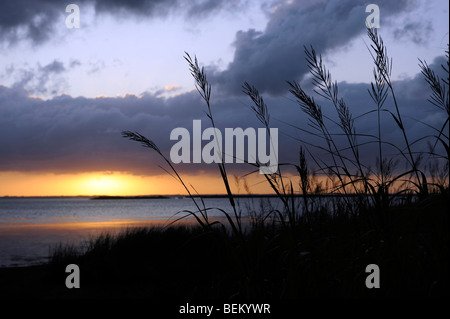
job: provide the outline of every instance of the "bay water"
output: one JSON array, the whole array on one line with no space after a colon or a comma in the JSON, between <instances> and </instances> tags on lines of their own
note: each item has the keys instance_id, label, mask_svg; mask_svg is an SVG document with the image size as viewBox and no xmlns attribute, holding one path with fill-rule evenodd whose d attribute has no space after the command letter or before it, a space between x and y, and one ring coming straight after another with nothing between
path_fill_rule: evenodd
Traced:
<instances>
[{"instance_id":1,"label":"bay water","mask_svg":"<svg viewBox=\"0 0 450 319\"><path fill-rule=\"evenodd\" d=\"M0 198L0 267L8 267L27 266L44 263L48 260L52 249L60 244L67 244L82 245L94 237L105 232L112 233L120 231L130 227L137 227L153 225L166 225L174 220L187 214L181 211L187 210L194 212L198 209L191 199L183 196L172 196L164 198L136 199L113 199L95 200L83 197L57 197L41 198L23 197ZM238 203L244 216L251 210L259 211L266 206L277 207L277 198L238 198ZM204 205L209 208L220 208L231 214L232 208L227 198L219 197L204 198ZM207 211L210 217L219 219L223 217L223 213L216 209L212 209ZM201 205L201 201L197 197L197 202Z\"/></svg>"}]
</instances>

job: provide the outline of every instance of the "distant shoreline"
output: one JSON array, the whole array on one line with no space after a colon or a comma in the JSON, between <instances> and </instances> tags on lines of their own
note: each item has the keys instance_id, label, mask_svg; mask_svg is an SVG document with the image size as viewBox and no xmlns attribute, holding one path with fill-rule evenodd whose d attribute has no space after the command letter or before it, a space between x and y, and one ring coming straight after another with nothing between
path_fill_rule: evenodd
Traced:
<instances>
[{"instance_id":1,"label":"distant shoreline","mask_svg":"<svg viewBox=\"0 0 450 319\"><path fill-rule=\"evenodd\" d=\"M97 195L91 196L87 195L69 196L0 196L0 199L38 199L77 198L85 198L95 200L110 200L133 199L162 199L191 198L187 195L183 195L179 194L180 195L129 195L123 195L125 196L117 195ZM347 195L339 194L324 193L322 194L308 194L307 197L345 197L370 196L366 194L345 194ZM234 194L233 197L236 198L276 198L279 197L275 194ZM228 194L196 194L191 197L198 198L228 198ZM288 195L290 196L299 197L303 197L303 195L301 194ZM402 194L402 196L410 196L407 194Z\"/></svg>"},{"instance_id":2,"label":"distant shoreline","mask_svg":"<svg viewBox=\"0 0 450 319\"><path fill-rule=\"evenodd\" d=\"M184 198L188 199L191 197L184 195L145 195L143 196L99 196L91 197L92 200L99 200L122 199L175 199L179 198L180 199ZM274 197L278 196L271 194L262 194L254 195L245 194L241 195L233 195L234 198L253 198ZM212 194L208 195L193 195L193 197L198 198L200 197L205 198L228 198L227 194ZM294 195L297 196L303 196L301 195Z\"/></svg>"},{"instance_id":3,"label":"distant shoreline","mask_svg":"<svg viewBox=\"0 0 450 319\"><path fill-rule=\"evenodd\" d=\"M94 200L108 200L127 199L166 199L170 197L166 196L159 195L135 196L108 196L104 195L106 196L98 196L92 197L89 199Z\"/></svg>"}]
</instances>

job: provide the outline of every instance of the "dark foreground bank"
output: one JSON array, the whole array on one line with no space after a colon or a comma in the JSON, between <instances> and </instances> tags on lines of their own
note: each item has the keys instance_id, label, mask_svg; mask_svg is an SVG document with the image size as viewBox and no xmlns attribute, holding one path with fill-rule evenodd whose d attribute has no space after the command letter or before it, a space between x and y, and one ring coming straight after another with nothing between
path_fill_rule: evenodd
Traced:
<instances>
[{"instance_id":1,"label":"dark foreground bank","mask_svg":"<svg viewBox=\"0 0 450 319\"><path fill-rule=\"evenodd\" d=\"M101 235L85 247L61 246L53 252L50 262L46 265L20 268L0 268L0 299L47 298L138 298L168 300L286 300L304 298L438 298L446 296L449 283L449 208L447 195L390 209L382 213L372 209L355 214L336 213L330 214L320 210L298 218L293 222L270 221L257 218L244 230L235 232L218 224L203 227L199 226L175 225L168 227L131 228L119 235ZM66 267L74 263L80 268L80 288L67 289L66 284ZM380 287L368 289L367 282L371 272L366 272L366 266L374 264L378 266Z\"/></svg>"}]
</instances>

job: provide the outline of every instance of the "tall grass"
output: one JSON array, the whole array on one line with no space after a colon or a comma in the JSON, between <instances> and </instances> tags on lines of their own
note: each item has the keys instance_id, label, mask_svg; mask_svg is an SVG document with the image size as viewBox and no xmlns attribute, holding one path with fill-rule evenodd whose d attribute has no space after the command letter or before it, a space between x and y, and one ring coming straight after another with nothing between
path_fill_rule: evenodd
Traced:
<instances>
[{"instance_id":1,"label":"tall grass","mask_svg":"<svg viewBox=\"0 0 450 319\"><path fill-rule=\"evenodd\" d=\"M272 210L269 215L279 220L280 224L286 226L288 222L292 229L299 220L299 216L311 214L312 191L343 195L334 199L333 210L345 211L357 215L360 211L374 206L380 215L385 213L403 194L413 194L423 201L433 189L448 194L449 118L448 77L448 50L447 54L447 66L442 66L447 74L447 79L440 79L426 63L420 60L420 66L423 74L432 91L430 102L442 112L445 120L441 127L432 129L436 132L428 151L414 149L415 144L431 136L427 136L411 141L404 123L401 107L398 102L391 77L393 64L382 39L377 33L377 29L366 29L371 44L367 46L374 65L373 75L374 79L368 92L376 107L372 110L355 117L340 94L337 81L333 81L330 73L324 64L321 55L316 53L313 47L305 48L306 61L310 71L315 95L331 103L337 115L337 121L325 115L320 104L295 81L287 81L289 91L309 121L309 128L301 128L291 124L302 132L321 139L324 144L313 144L304 139L300 148L298 164L280 163L275 174L265 174L266 181L282 203L284 210ZM205 207L203 200L195 197L176 169L154 143L138 133L125 131L121 135L156 151L165 161L170 168L168 172L180 182L197 208L196 212L182 211L187 214L182 217L193 216L202 227L207 228L218 222L210 223L208 213L212 208ZM220 161L218 165L221 179L232 209L231 214L217 207L224 215L234 234L243 237L242 211L236 204L231 188L222 150L218 147ZM185 58L195 82L196 88L206 105L205 113L215 130L216 124L211 103L211 86L208 81L204 68L199 66L198 59L186 53ZM251 109L255 114L257 119L266 127L271 145L269 108L256 87L246 82L242 86L243 91L253 102ZM384 113L391 117L391 126L396 127L403 140L403 146L383 139L382 120L386 120ZM370 116L376 114L377 135L358 132L354 119ZM373 163L364 163L361 157L361 146L376 145L377 150L376 169L371 168ZM290 179L282 173L282 166L294 166L300 180L297 191ZM319 185L313 185L313 174L320 174L327 177L329 182L325 190ZM421 158L428 156L428 167L421 165ZM299 206L297 194L302 194L303 205ZM403 162L406 168L402 170L397 169L399 162ZM443 145L444 153L437 152L438 144ZM338 141L342 136L348 145L343 145ZM327 153L328 157L317 155L318 151ZM339 132L333 131L332 126L339 127ZM253 163L256 168L253 173L261 166ZM307 162L307 154L313 164ZM313 172L312 166L317 167Z\"/></svg>"},{"instance_id":2,"label":"tall grass","mask_svg":"<svg viewBox=\"0 0 450 319\"><path fill-rule=\"evenodd\" d=\"M198 210L177 212L175 222L189 216L194 217L201 229L206 240L215 239L227 258L227 265L232 265L233 288L227 287L226 291L238 290L242 297L269 297L272 291L279 298L322 293L328 288L332 295L334 285L349 295L365 292L356 286L341 281L363 277L362 268L375 258L388 266L395 259L404 266L409 256L415 255L422 264L413 270L423 273L424 269L437 267L442 275L440 264L448 264L448 259L435 255L448 241L448 235L440 224L446 217L439 214L448 207L449 147L448 127L449 123L448 52L446 66L442 66L447 74L447 79L440 79L426 62L419 60L419 65L432 93L429 100L443 115L443 125L433 129L435 134L412 140L405 124L402 107L396 98L395 85L391 77L393 64L381 37L375 29L368 29L369 51L374 65L373 80L368 91L375 107L366 113L355 116L339 93L338 81L333 80L320 55L312 48L305 47L306 61L312 76L313 93L330 105L336 114L336 119L326 115L322 106L295 81L287 81L287 89L308 120L308 128L290 125L320 141L316 144L305 138L299 146L299 163L280 163L275 173L265 175L265 180L283 205L280 210L266 205L251 208L253 218L251 228L243 227L243 212L232 191L222 149L217 155L221 160L218 164L219 174L232 211L206 206L201 196L183 180L176 168L154 142L136 132L124 131L123 136L157 152L169 166L165 171L181 183ZM205 113L215 130L216 125L211 98L212 91L203 67L199 66L198 60L186 53L185 57L199 93L206 105ZM270 109L256 87L246 82L241 88L253 103L251 109L257 118L267 129L269 141L273 143L270 133ZM427 248L435 260L430 265L414 247L423 245L423 238L414 237L415 231L424 232L437 248ZM376 134L368 134L357 127L358 119L375 116ZM402 136L402 144L398 145L385 139L382 128L386 126L385 121ZM374 147L377 154L376 163L364 162L361 152L363 147ZM207 213L215 208L225 215L226 223L211 220ZM325 176L328 181L325 187L315 179L318 175ZM285 168L293 167L298 176L283 173ZM429 150L424 150L416 145L428 140ZM424 231L418 222L428 213ZM434 226L442 240L428 233ZM253 166L251 173L257 172L261 164L248 164ZM437 207L438 217L431 213L430 207ZM405 235L407 251L403 251L396 245L404 245ZM431 289L428 282L423 282L421 288ZM393 288L389 293L396 293L404 288ZM437 202L431 201L434 195L440 196ZM422 164L422 158L427 158L428 164ZM328 263L336 263L336 270ZM418 121L426 127L431 125ZM405 168L399 169L399 162Z\"/></svg>"}]
</instances>

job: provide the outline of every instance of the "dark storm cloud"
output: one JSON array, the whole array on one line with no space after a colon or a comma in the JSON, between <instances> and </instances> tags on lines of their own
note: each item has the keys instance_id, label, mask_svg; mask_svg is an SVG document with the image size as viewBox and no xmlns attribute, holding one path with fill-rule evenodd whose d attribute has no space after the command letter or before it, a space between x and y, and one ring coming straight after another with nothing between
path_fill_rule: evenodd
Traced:
<instances>
[{"instance_id":1,"label":"dark storm cloud","mask_svg":"<svg viewBox=\"0 0 450 319\"><path fill-rule=\"evenodd\" d=\"M211 0L193 1L171 0L138 0L134 1L118 0L95 0L95 8L98 13L107 12L112 13L123 12L141 15L165 15L174 10L183 9L189 16L196 16L211 12L221 8L235 4L237 1L221 1Z\"/></svg>"},{"instance_id":2,"label":"dark storm cloud","mask_svg":"<svg viewBox=\"0 0 450 319\"><path fill-rule=\"evenodd\" d=\"M137 14L156 14L167 13L166 11L170 9L179 5L179 0L136 0L132 1L118 0L94 0L95 6L97 12L107 12L114 13L120 11L124 12L129 12Z\"/></svg>"},{"instance_id":3,"label":"dark storm cloud","mask_svg":"<svg viewBox=\"0 0 450 319\"><path fill-rule=\"evenodd\" d=\"M192 119L202 119L202 129L211 126L204 113L206 107L196 91L168 98L159 97L148 93L141 96L128 95L124 97L98 98L75 98L65 95L43 100L29 97L28 92L18 87L8 88L0 85L0 171L80 172L95 171L122 171L137 174L160 174L164 172L157 166L163 163L153 151L140 147L138 143L122 139L121 130L137 131L153 140L167 157L175 141L170 141L170 132L177 127L185 127L192 133ZM417 65L417 76L393 83L410 142L434 132L418 120L440 128L444 118L427 100L430 93ZM299 139L311 143L321 143L294 126L310 130L307 119L291 96L275 97L267 96L266 101L271 117L271 126L279 128L279 162L298 163ZM262 127L249 107L252 101L242 94L240 97L214 98L212 106L217 126L223 133L225 127ZM376 134L376 118L374 113L358 117L376 108L367 91L369 84L352 84L341 82L338 89L354 116L357 133ZM389 113L383 113L382 130L383 138L401 147L405 146L401 134ZM217 172L217 165L195 164L186 164L180 167L183 173L205 171ZM374 163L377 148L369 145L360 148L365 163ZM333 107L316 96L317 100L322 106L324 113L336 120L336 112ZM230 172L247 172L252 169L246 165L229 164ZM440 65L446 61L441 57L429 63L438 74L443 75ZM388 99L384 108L394 111L392 99ZM414 146L415 151L427 146L425 142ZM318 150L310 146L310 150L320 156ZM333 132L339 133L336 128L330 127ZM338 143L346 147L345 140ZM385 150L394 154L393 148ZM51 69L60 69L54 65ZM360 142L366 141L361 137Z\"/></svg>"},{"instance_id":4,"label":"dark storm cloud","mask_svg":"<svg viewBox=\"0 0 450 319\"><path fill-rule=\"evenodd\" d=\"M212 79L229 93L236 93L240 91L240 87L244 81L250 82L261 90L274 94L284 93L284 84L286 80L298 80L309 71L305 62L304 46L313 46L317 52L324 54L348 44L354 37L365 33L365 19L369 14L365 12L367 3L358 1L346 0L316 1L297 1L280 4L271 15L265 30L261 33L255 30L241 31L237 32L234 44L235 48L234 58L225 71L214 74ZM412 5L413 1L404 0L398 1L391 1L385 0L377 2L384 23L397 14L406 10Z\"/></svg>"},{"instance_id":5,"label":"dark storm cloud","mask_svg":"<svg viewBox=\"0 0 450 319\"><path fill-rule=\"evenodd\" d=\"M33 42L38 43L47 40L51 34L53 23L56 19L58 15L65 11L64 4L56 0L41 0L37 1L29 0L17 0L15 1L0 1L0 38L2 41L6 40L10 42L15 42L24 39L22 38L31 39Z\"/></svg>"},{"instance_id":6,"label":"dark storm cloud","mask_svg":"<svg viewBox=\"0 0 450 319\"><path fill-rule=\"evenodd\" d=\"M147 94L140 97L130 95L123 97L90 99L61 96L45 101L29 97L25 90L18 88L8 88L0 86L0 170L40 171L53 172L79 172L104 170L126 171L138 174L159 174L163 173L156 165L161 162L154 152L142 149L137 143L124 140L121 136L121 130L138 131L155 141L167 156L174 142L169 139L171 130L177 127L184 127L192 131L192 119L203 119L203 129L210 126L204 115L205 107L196 91L166 99ZM249 126L247 120L243 121L235 118L237 108L245 120L251 113L242 109L242 105L231 99L226 101L220 101L216 106L220 127L239 125ZM212 168L198 164L185 166L188 171L202 170ZM257 123L255 119L250 125L255 126Z\"/></svg>"},{"instance_id":7,"label":"dark storm cloud","mask_svg":"<svg viewBox=\"0 0 450 319\"><path fill-rule=\"evenodd\" d=\"M102 13L107 12L113 14L122 14L120 13L151 16L163 16L176 11L180 12L187 17L197 17L204 16L221 9L230 10L236 9L242 5L245 5L245 1L239 0L192 0L188 1L182 0L137 0L133 1L121 0L92 0L95 4L96 13Z\"/></svg>"},{"instance_id":8,"label":"dark storm cloud","mask_svg":"<svg viewBox=\"0 0 450 319\"><path fill-rule=\"evenodd\" d=\"M64 23L64 16L69 15L65 11L66 6L71 2L63 2L56 0L18 0L14 1L0 1L0 42L14 43L24 40L31 40L35 45L44 42L50 38L56 23ZM239 5L241 1L237 0L228 1L224 0L194 0L190 1L176 0L135 0L131 1L121 0L79 0L72 2L79 6L81 11L88 6L93 6L98 14L109 14L125 16L165 16L170 13L178 10L187 17L192 17L206 15L221 9L232 9Z\"/></svg>"}]
</instances>

